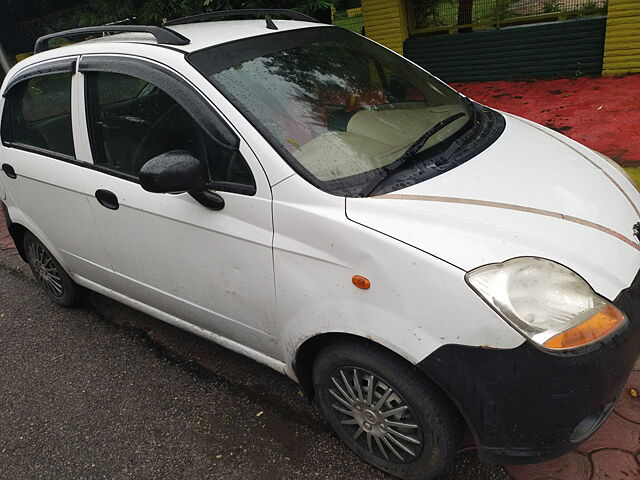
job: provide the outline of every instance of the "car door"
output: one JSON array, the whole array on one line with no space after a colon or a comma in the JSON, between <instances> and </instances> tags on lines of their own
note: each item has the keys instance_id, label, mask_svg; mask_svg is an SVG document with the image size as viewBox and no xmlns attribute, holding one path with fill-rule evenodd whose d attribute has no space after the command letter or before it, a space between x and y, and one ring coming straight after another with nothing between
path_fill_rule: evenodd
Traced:
<instances>
[{"instance_id":1,"label":"car door","mask_svg":"<svg viewBox=\"0 0 640 480\"><path fill-rule=\"evenodd\" d=\"M78 148L77 121L74 101L77 90L76 57L67 57L26 67L11 78L3 92L4 102L1 124L3 181L15 206L23 218L19 220L45 243L73 277L86 277L101 281L110 269L89 206L89 199L93 194L84 181L88 165L83 148Z\"/></svg>"},{"instance_id":2,"label":"car door","mask_svg":"<svg viewBox=\"0 0 640 480\"><path fill-rule=\"evenodd\" d=\"M88 131L94 165L102 172L91 179L91 187L96 193L91 209L113 271L110 287L130 298L267 355L277 356L276 343L272 337L275 306L272 249L271 191L266 176L252 152L225 123L212 106L179 75L173 71L140 59L88 56L81 59L80 67L84 80ZM209 209L187 193L174 195L151 193L142 189L138 181L139 170L150 158L173 150L186 150L202 161L209 174L210 186L225 204L221 211Z\"/></svg>"}]
</instances>

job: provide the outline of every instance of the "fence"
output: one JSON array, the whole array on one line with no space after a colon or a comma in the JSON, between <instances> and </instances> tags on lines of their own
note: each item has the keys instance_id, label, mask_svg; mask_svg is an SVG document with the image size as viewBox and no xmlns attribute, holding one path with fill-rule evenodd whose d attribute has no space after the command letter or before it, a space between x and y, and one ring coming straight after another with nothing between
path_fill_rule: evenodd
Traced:
<instances>
[{"instance_id":1,"label":"fence","mask_svg":"<svg viewBox=\"0 0 640 480\"><path fill-rule=\"evenodd\" d=\"M519 80L531 78L566 77L585 75L597 75L602 73L604 45L606 30L606 17L599 16L556 22L551 22L451 35L420 35L409 38L404 45L404 55L446 82L460 82L506 80Z\"/></svg>"},{"instance_id":2,"label":"fence","mask_svg":"<svg viewBox=\"0 0 640 480\"><path fill-rule=\"evenodd\" d=\"M358 7L338 10L332 7L332 24L352 31L360 34L364 34L364 19L361 7L357 6Z\"/></svg>"},{"instance_id":3,"label":"fence","mask_svg":"<svg viewBox=\"0 0 640 480\"><path fill-rule=\"evenodd\" d=\"M446 31L453 33L457 31L470 31L474 29L497 28L501 26L534 23L543 21L562 20L594 15L601 15L606 14L608 0L415 0L407 2L407 11L410 34Z\"/></svg>"}]
</instances>

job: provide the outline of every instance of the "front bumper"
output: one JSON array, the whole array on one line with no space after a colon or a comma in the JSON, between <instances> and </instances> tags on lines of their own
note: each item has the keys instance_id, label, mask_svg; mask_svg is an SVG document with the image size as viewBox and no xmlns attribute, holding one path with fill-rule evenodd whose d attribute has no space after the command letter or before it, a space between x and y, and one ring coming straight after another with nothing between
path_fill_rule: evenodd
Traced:
<instances>
[{"instance_id":1,"label":"front bumper","mask_svg":"<svg viewBox=\"0 0 640 480\"><path fill-rule=\"evenodd\" d=\"M474 435L480 459L497 464L535 463L559 456L585 440L605 421L626 381L640 350L640 273L631 287L622 292L613 303L629 317L629 324L623 331L599 344L576 351L557 354L546 353L527 342L514 349L504 350L445 344L417 365L448 394L462 413Z\"/></svg>"}]
</instances>

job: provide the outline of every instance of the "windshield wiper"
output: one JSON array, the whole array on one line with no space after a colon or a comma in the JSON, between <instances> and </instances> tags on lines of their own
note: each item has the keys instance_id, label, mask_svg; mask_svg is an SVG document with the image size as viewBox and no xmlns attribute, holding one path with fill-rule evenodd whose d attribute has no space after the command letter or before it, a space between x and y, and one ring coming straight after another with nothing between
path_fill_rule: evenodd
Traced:
<instances>
[{"instance_id":1,"label":"windshield wiper","mask_svg":"<svg viewBox=\"0 0 640 480\"><path fill-rule=\"evenodd\" d=\"M466 112L458 112L437 123L420 137L399 157L391 163L382 168L382 177L377 177L363 188L364 196L371 196L379 187L383 182L399 171L406 167L405 162L414 157L424 146L429 139L435 134L456 120L466 115Z\"/></svg>"}]
</instances>

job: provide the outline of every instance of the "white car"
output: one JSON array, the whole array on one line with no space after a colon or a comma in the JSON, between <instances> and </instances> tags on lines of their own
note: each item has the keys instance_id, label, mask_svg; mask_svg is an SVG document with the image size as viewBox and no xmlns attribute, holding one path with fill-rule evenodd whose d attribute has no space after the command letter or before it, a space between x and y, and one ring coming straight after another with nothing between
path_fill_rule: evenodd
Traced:
<instances>
[{"instance_id":1,"label":"white car","mask_svg":"<svg viewBox=\"0 0 640 480\"><path fill-rule=\"evenodd\" d=\"M255 359L299 382L310 397L316 396L330 424L346 444L373 465L402 479L432 479L443 472L456 454L465 427L472 432L481 459L498 464L535 462L560 455L591 436L607 417L637 357L640 344L640 232L640 194L625 173L607 158L542 126L474 103L405 58L357 34L314 22L295 11L243 11L267 16L254 20L213 21L239 12L220 12L169 22L163 27L131 26L92 27L46 36L38 41L35 55L17 64L6 77L1 92L0 198L16 246L53 302L73 306L92 290ZM48 43L62 37L106 32L117 33L49 50Z\"/></svg>"}]
</instances>

